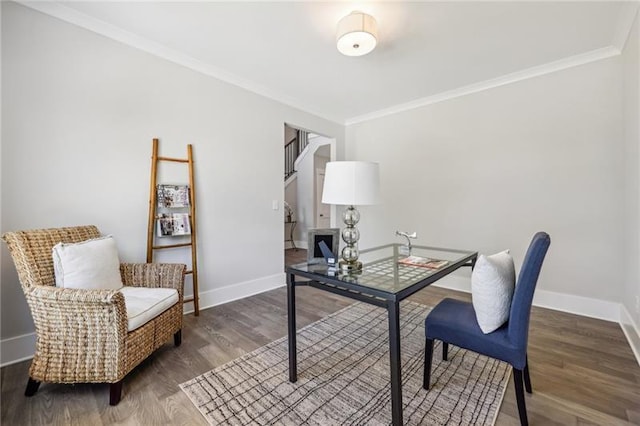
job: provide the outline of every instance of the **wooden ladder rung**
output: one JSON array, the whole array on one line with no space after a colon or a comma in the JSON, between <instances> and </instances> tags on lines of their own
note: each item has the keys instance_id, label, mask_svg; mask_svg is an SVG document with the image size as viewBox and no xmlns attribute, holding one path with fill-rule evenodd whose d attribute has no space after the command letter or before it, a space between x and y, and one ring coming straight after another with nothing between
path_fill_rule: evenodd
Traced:
<instances>
[{"instance_id":1,"label":"wooden ladder rung","mask_svg":"<svg viewBox=\"0 0 640 426\"><path fill-rule=\"evenodd\" d=\"M193 274L193 271L191 270L187 270L186 269L185 274Z\"/></svg>"},{"instance_id":2,"label":"wooden ladder rung","mask_svg":"<svg viewBox=\"0 0 640 426\"><path fill-rule=\"evenodd\" d=\"M187 303L195 301L194 300L194 298L193 297L189 297L191 298L183 299L183 303Z\"/></svg>"},{"instance_id":3,"label":"wooden ladder rung","mask_svg":"<svg viewBox=\"0 0 640 426\"><path fill-rule=\"evenodd\" d=\"M159 249L166 249L183 247L187 247L192 245L192 243L183 243L179 244L163 245L158 246L154 246L152 247L154 250Z\"/></svg>"},{"instance_id":4,"label":"wooden ladder rung","mask_svg":"<svg viewBox=\"0 0 640 426\"><path fill-rule=\"evenodd\" d=\"M184 163L188 163L189 161L188 159L184 159L167 157L158 157L156 158L160 161L166 161Z\"/></svg>"}]
</instances>

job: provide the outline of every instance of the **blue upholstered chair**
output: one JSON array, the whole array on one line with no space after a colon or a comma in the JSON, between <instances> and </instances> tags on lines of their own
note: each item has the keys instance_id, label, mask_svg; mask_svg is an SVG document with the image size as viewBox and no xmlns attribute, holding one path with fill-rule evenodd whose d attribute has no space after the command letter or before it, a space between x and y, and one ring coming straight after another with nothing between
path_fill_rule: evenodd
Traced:
<instances>
[{"instance_id":1,"label":"blue upholstered chair","mask_svg":"<svg viewBox=\"0 0 640 426\"><path fill-rule=\"evenodd\" d=\"M509 322L490 334L483 334L477 322L475 312L471 303L445 298L430 312L425 321L426 344L423 387L428 390L430 385L431 366L434 340L440 340L443 344L443 360L447 360L448 343L507 362L513 367L515 390L521 425L528 425L523 386L523 382L528 393L532 393L527 356L527 347L530 312L534 292L545 255L550 244L550 235L540 231L533 238L526 255L517 281L510 311Z\"/></svg>"}]
</instances>

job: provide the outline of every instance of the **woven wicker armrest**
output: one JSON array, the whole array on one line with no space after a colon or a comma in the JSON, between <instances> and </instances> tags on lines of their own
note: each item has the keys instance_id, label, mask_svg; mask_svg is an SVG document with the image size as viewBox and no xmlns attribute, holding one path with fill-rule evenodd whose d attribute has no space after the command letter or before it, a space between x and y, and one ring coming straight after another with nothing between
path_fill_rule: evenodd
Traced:
<instances>
[{"instance_id":1,"label":"woven wicker armrest","mask_svg":"<svg viewBox=\"0 0 640 426\"><path fill-rule=\"evenodd\" d=\"M182 264L156 263L141 263L137 264L127 263L122 263L120 267L123 283L126 286L158 288L173 288L177 290L182 299L186 266Z\"/></svg>"},{"instance_id":2,"label":"woven wicker armrest","mask_svg":"<svg viewBox=\"0 0 640 426\"><path fill-rule=\"evenodd\" d=\"M124 303L124 298L118 290L95 290L77 289L61 288L57 287L36 285L28 289L27 296L41 300L45 303L50 303L55 301L59 304L77 305L86 309L86 304L111 305L120 303Z\"/></svg>"},{"instance_id":3,"label":"woven wicker armrest","mask_svg":"<svg viewBox=\"0 0 640 426\"><path fill-rule=\"evenodd\" d=\"M31 309L37 334L36 353L31 369L30 376L37 380L60 382L107 382L114 381L126 374L124 362L127 333L127 317L123 295L117 290L98 290L66 289L49 286L32 286L25 293Z\"/></svg>"},{"instance_id":4,"label":"woven wicker armrest","mask_svg":"<svg viewBox=\"0 0 640 426\"><path fill-rule=\"evenodd\" d=\"M88 329L94 328L102 333L112 331L117 339L123 339L127 332L127 320L124 296L117 290L100 290L68 289L49 286L33 286L26 291L26 296L30 304L36 328L47 327L41 331L64 330L65 334L74 333L76 329L85 336Z\"/></svg>"}]
</instances>

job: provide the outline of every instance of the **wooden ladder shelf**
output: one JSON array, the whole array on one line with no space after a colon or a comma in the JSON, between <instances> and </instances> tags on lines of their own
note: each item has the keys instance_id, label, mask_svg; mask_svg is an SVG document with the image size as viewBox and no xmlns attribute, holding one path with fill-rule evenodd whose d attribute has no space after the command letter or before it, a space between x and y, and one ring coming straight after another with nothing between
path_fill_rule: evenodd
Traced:
<instances>
[{"instance_id":1,"label":"wooden ladder shelf","mask_svg":"<svg viewBox=\"0 0 640 426\"><path fill-rule=\"evenodd\" d=\"M199 316L199 302L197 260L196 231L196 207L192 145L187 144L187 159L164 157L158 155L158 147L159 141L156 137L153 141L153 146L150 189L149 212L147 247L146 259L147 263L152 263L154 251L158 250L173 249L187 247L191 247L191 268L185 272L192 276L193 297L184 299L184 303L193 302L195 316ZM155 237L156 220L158 220L157 178L158 170L158 164L162 161L188 164L189 184L189 208L190 242L186 243L172 244L156 244Z\"/></svg>"}]
</instances>

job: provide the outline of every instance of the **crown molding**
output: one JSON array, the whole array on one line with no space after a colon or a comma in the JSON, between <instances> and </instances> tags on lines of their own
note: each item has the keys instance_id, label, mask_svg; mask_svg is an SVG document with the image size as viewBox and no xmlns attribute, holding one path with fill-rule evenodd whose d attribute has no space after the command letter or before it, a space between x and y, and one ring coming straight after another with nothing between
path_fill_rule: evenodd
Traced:
<instances>
[{"instance_id":1,"label":"crown molding","mask_svg":"<svg viewBox=\"0 0 640 426\"><path fill-rule=\"evenodd\" d=\"M409 102L348 119L344 122L346 126L355 124L410 110L494 88L566 69L596 61L609 58L620 54L620 50L612 46L608 46L581 54L522 70L499 77L465 86L426 97Z\"/></svg>"},{"instance_id":2,"label":"crown molding","mask_svg":"<svg viewBox=\"0 0 640 426\"><path fill-rule=\"evenodd\" d=\"M344 124L344 119L334 116L299 100L267 88L253 81L241 78L223 69L211 65L159 43L150 40L103 21L95 18L55 1L35 1L15 0L19 4L53 17L122 43L200 73L206 75L283 104L338 124Z\"/></svg>"},{"instance_id":3,"label":"crown molding","mask_svg":"<svg viewBox=\"0 0 640 426\"><path fill-rule=\"evenodd\" d=\"M299 100L267 88L255 82L237 76L223 69L211 65L163 45L152 41L95 18L54 1L39 1L15 0L20 4L48 15L122 43L166 60L291 107L333 122L347 126L456 98L566 69L619 55L624 48L640 6L640 1L625 2L620 11L612 45L498 77L429 96L350 118L343 119Z\"/></svg>"},{"instance_id":4,"label":"crown molding","mask_svg":"<svg viewBox=\"0 0 640 426\"><path fill-rule=\"evenodd\" d=\"M640 7L640 1L636 0L637 1L628 1L623 4L620 11L612 43L613 46L621 52L625 50L624 49Z\"/></svg>"}]
</instances>

